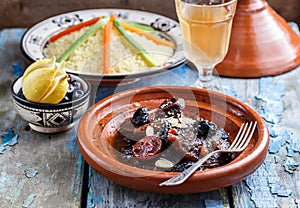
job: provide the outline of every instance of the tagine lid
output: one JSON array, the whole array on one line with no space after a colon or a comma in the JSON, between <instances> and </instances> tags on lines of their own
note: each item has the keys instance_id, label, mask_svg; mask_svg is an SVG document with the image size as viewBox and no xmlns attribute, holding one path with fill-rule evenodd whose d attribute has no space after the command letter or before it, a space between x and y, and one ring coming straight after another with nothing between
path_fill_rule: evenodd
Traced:
<instances>
[{"instance_id":1,"label":"tagine lid","mask_svg":"<svg viewBox=\"0 0 300 208\"><path fill-rule=\"evenodd\" d=\"M236 14L234 18L230 43L228 53L223 62L216 66L216 73L222 76L245 78L254 78L266 76L275 76L290 71L300 65L300 36L294 32L288 23L278 14L273 10L265 0L239 0L238 2Z\"/></svg>"}]
</instances>

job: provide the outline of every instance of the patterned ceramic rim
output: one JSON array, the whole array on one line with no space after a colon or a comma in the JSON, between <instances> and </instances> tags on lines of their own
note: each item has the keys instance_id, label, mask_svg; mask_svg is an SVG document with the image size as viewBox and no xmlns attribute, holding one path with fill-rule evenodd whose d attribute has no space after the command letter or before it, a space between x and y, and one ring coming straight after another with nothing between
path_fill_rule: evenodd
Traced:
<instances>
[{"instance_id":1,"label":"patterned ceramic rim","mask_svg":"<svg viewBox=\"0 0 300 208\"><path fill-rule=\"evenodd\" d=\"M186 61L183 54L183 48L181 40L181 33L179 23L176 21L167 17L157 14L148 12L124 9L92 9L88 10L80 10L62 14L48 18L34 25L26 31L22 38L21 47L22 52L32 61L36 61L45 57L42 51L44 47L45 47L50 36L58 31L71 25L77 24L78 22L87 20L99 16L108 16L113 13L120 19L131 21L152 26L174 42L176 46L173 56L163 65L156 67L152 70L142 71L138 73L114 75L108 75L87 73L75 71L76 70L67 69L68 72L86 76L88 78L97 79L101 79L109 81L114 81L122 79L129 79L141 77L159 73L176 68Z\"/></svg>"}]
</instances>

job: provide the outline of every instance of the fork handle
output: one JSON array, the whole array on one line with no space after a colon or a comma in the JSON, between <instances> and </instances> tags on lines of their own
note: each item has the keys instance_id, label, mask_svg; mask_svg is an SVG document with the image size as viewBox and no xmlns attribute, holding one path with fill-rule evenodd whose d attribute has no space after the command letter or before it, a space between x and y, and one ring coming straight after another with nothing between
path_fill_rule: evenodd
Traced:
<instances>
[{"instance_id":1,"label":"fork handle","mask_svg":"<svg viewBox=\"0 0 300 208\"><path fill-rule=\"evenodd\" d=\"M182 172L167 180L159 184L159 186L171 186L178 185L182 183L188 179L202 164L214 154L220 151L218 150L216 151L214 151L206 155L200 159L190 167L186 169Z\"/></svg>"}]
</instances>

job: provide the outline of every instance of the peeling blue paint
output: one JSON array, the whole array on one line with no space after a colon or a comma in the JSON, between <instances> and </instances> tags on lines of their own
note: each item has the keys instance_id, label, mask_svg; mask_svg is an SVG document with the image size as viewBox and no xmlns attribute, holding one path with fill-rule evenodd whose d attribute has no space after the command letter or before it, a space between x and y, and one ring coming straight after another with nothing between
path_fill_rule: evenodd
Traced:
<instances>
[{"instance_id":1,"label":"peeling blue paint","mask_svg":"<svg viewBox=\"0 0 300 208\"><path fill-rule=\"evenodd\" d=\"M267 177L268 179L269 184L279 184L280 183L280 179L279 178L272 175L271 175Z\"/></svg>"},{"instance_id":2,"label":"peeling blue paint","mask_svg":"<svg viewBox=\"0 0 300 208\"><path fill-rule=\"evenodd\" d=\"M296 199L294 200L296 205L297 205L297 208L299 208L300 206L300 199Z\"/></svg>"},{"instance_id":3,"label":"peeling blue paint","mask_svg":"<svg viewBox=\"0 0 300 208\"><path fill-rule=\"evenodd\" d=\"M300 162L298 162L291 158L288 158L285 162L283 166L284 166L285 171L287 171L287 172L292 174L293 173L295 172L300 165Z\"/></svg>"},{"instance_id":4,"label":"peeling blue paint","mask_svg":"<svg viewBox=\"0 0 300 208\"><path fill-rule=\"evenodd\" d=\"M286 187L282 185L280 185L280 179L277 177L268 177L268 181L271 191L271 193L282 197L287 197L291 195L292 193L292 191Z\"/></svg>"},{"instance_id":5,"label":"peeling blue paint","mask_svg":"<svg viewBox=\"0 0 300 208\"><path fill-rule=\"evenodd\" d=\"M269 153L274 153L272 154L277 153L278 153L283 145L282 146L281 140L277 140L277 141L270 140L269 147L268 149Z\"/></svg>"},{"instance_id":6,"label":"peeling blue paint","mask_svg":"<svg viewBox=\"0 0 300 208\"><path fill-rule=\"evenodd\" d=\"M254 203L256 208L274 207L278 207L278 205L274 197L270 191L270 183L277 184L279 183L279 180L272 172L268 171L270 168L271 163L266 161L265 161L259 169L254 173L248 177L246 178L245 182L248 188L249 188L250 198L253 202Z\"/></svg>"},{"instance_id":7,"label":"peeling blue paint","mask_svg":"<svg viewBox=\"0 0 300 208\"><path fill-rule=\"evenodd\" d=\"M27 197L24 201L22 206L23 208L27 208L33 203L35 198L36 198L36 195L32 193L27 196Z\"/></svg>"},{"instance_id":8,"label":"peeling blue paint","mask_svg":"<svg viewBox=\"0 0 300 208\"><path fill-rule=\"evenodd\" d=\"M286 188L282 186L283 187L279 190L278 195L279 196L283 197L287 197L291 195L292 193L293 192L289 189L286 189Z\"/></svg>"},{"instance_id":9,"label":"peeling blue paint","mask_svg":"<svg viewBox=\"0 0 300 208\"><path fill-rule=\"evenodd\" d=\"M251 199L254 203L256 208L274 207L278 207L278 205L274 197L275 196L284 197L288 197L292 194L292 190L288 189L287 187L280 184L281 182L280 178L275 175L275 173L271 171L269 171L270 169L271 163L266 161L265 161L261 167L253 174L248 177L245 181L247 186L249 189L250 197ZM263 179L265 178L266 180Z\"/></svg>"},{"instance_id":10,"label":"peeling blue paint","mask_svg":"<svg viewBox=\"0 0 300 208\"><path fill-rule=\"evenodd\" d=\"M104 203L104 200L101 194L94 194L93 189L89 187L91 187L91 179L92 179L96 176L93 176L95 172L95 170L93 168L89 167L89 180L90 178L88 186L89 188L89 195L87 195L91 197L87 199L89 199L87 203L91 205L86 207L91 208L93 208L94 205L96 204L96 205Z\"/></svg>"},{"instance_id":11,"label":"peeling blue paint","mask_svg":"<svg viewBox=\"0 0 300 208\"><path fill-rule=\"evenodd\" d=\"M279 152L281 148L282 147L288 143L290 143L291 139L291 133L285 129L282 128L277 125L273 125L269 127L270 135L269 153L273 154ZM274 129L276 129L276 133L275 131Z\"/></svg>"},{"instance_id":12,"label":"peeling blue paint","mask_svg":"<svg viewBox=\"0 0 300 208\"><path fill-rule=\"evenodd\" d=\"M2 30L1 33L0 49L3 49L4 47L7 43L6 41L1 41L4 40L15 40L16 42L20 42L21 39L25 31L23 28L16 28L12 30L6 29ZM0 67L1 70L3 68L1 67Z\"/></svg>"},{"instance_id":13,"label":"peeling blue paint","mask_svg":"<svg viewBox=\"0 0 300 208\"><path fill-rule=\"evenodd\" d=\"M6 149L1 145L0 146L0 154L3 154Z\"/></svg>"},{"instance_id":14,"label":"peeling blue paint","mask_svg":"<svg viewBox=\"0 0 300 208\"><path fill-rule=\"evenodd\" d=\"M269 133L270 137L275 138L279 136L279 130L276 128L269 127Z\"/></svg>"},{"instance_id":15,"label":"peeling blue paint","mask_svg":"<svg viewBox=\"0 0 300 208\"><path fill-rule=\"evenodd\" d=\"M269 153L274 154L279 152L281 148L282 147L286 144L286 140L284 139L284 135L285 135L287 134L283 134L281 138L280 136L278 139L271 138L270 140L269 147L268 151L269 149Z\"/></svg>"},{"instance_id":16,"label":"peeling blue paint","mask_svg":"<svg viewBox=\"0 0 300 208\"><path fill-rule=\"evenodd\" d=\"M280 122L282 113L285 109L284 103L281 98L285 95L285 84L281 82L274 83L274 79L271 77L267 77L265 78L261 78L260 81L259 89L259 93L255 98L260 102L261 106L261 111L260 113L263 118L268 122L272 124L276 124L276 123Z\"/></svg>"},{"instance_id":17,"label":"peeling blue paint","mask_svg":"<svg viewBox=\"0 0 300 208\"><path fill-rule=\"evenodd\" d=\"M248 177L245 181L250 190L251 199L254 203L256 207L278 207L275 196L280 197L288 197L292 195L293 191L284 185L282 185L281 178L272 170L274 165L278 164L282 165L285 160L284 166L284 170L292 174L297 169L300 164L293 159L293 158L300 149L299 144L291 131L286 127L280 124L282 114L285 110L285 106L282 97L285 96L285 83L278 81L276 83L274 77L267 77L265 78L261 78L259 84L259 94L255 97L257 101L257 108L260 114L267 123L270 136L269 153L274 154L273 159L275 160L266 160L260 168L252 175ZM286 152L286 159L275 154L280 152L282 153ZM259 184L255 184L256 177L264 176L258 179Z\"/></svg>"},{"instance_id":18,"label":"peeling blue paint","mask_svg":"<svg viewBox=\"0 0 300 208\"><path fill-rule=\"evenodd\" d=\"M293 149L291 145L288 145L286 148L287 152L287 156L290 157L294 157L296 153Z\"/></svg>"},{"instance_id":19,"label":"peeling blue paint","mask_svg":"<svg viewBox=\"0 0 300 208\"><path fill-rule=\"evenodd\" d=\"M226 83L223 87L224 94L226 94L232 97L237 97L237 93L235 89L231 86L228 86Z\"/></svg>"},{"instance_id":20,"label":"peeling blue paint","mask_svg":"<svg viewBox=\"0 0 300 208\"><path fill-rule=\"evenodd\" d=\"M222 204L224 203L220 200L204 200L205 207L208 208L220 208L229 207L227 206Z\"/></svg>"},{"instance_id":21,"label":"peeling blue paint","mask_svg":"<svg viewBox=\"0 0 300 208\"><path fill-rule=\"evenodd\" d=\"M285 94L285 92L286 88L284 83L279 81L275 83L273 77L266 77L260 79L259 91L259 95L256 96L256 98L264 100L264 99L269 100L280 101L281 103L281 99ZM274 90L275 89L277 90Z\"/></svg>"},{"instance_id":22,"label":"peeling blue paint","mask_svg":"<svg viewBox=\"0 0 300 208\"><path fill-rule=\"evenodd\" d=\"M300 147L299 143L298 138L297 138L292 135L291 135L289 143L289 148L295 152L296 154L296 152L300 153Z\"/></svg>"},{"instance_id":23,"label":"peeling blue paint","mask_svg":"<svg viewBox=\"0 0 300 208\"><path fill-rule=\"evenodd\" d=\"M22 75L24 71L21 66L21 62L16 62L12 64L13 70L13 74L17 76L21 76Z\"/></svg>"},{"instance_id":24,"label":"peeling blue paint","mask_svg":"<svg viewBox=\"0 0 300 208\"><path fill-rule=\"evenodd\" d=\"M7 146L13 146L18 143L18 141L19 135L14 132L14 130L10 129L7 133L3 133L2 136L2 141L0 145L0 154L3 154L6 149Z\"/></svg>"},{"instance_id":25,"label":"peeling blue paint","mask_svg":"<svg viewBox=\"0 0 300 208\"><path fill-rule=\"evenodd\" d=\"M34 178L38 173L38 171L32 168L26 168L24 171L25 176L28 178Z\"/></svg>"},{"instance_id":26,"label":"peeling blue paint","mask_svg":"<svg viewBox=\"0 0 300 208\"><path fill-rule=\"evenodd\" d=\"M278 163L279 163L280 159L280 157L276 155L274 155L274 160L275 164Z\"/></svg>"},{"instance_id":27,"label":"peeling blue paint","mask_svg":"<svg viewBox=\"0 0 300 208\"><path fill-rule=\"evenodd\" d=\"M281 197L287 197L291 195L292 193L292 191L291 190L286 188L286 187L278 185L279 184L274 184L276 185L271 185L271 192L274 194L276 194Z\"/></svg>"},{"instance_id":28,"label":"peeling blue paint","mask_svg":"<svg viewBox=\"0 0 300 208\"><path fill-rule=\"evenodd\" d=\"M281 187L279 184L275 183L274 184L270 184L270 186L272 194L276 194L280 191L279 190Z\"/></svg>"},{"instance_id":29,"label":"peeling blue paint","mask_svg":"<svg viewBox=\"0 0 300 208\"><path fill-rule=\"evenodd\" d=\"M261 78L260 80L259 93L256 97L256 99L263 102L262 106L261 104L262 115L267 122L274 124L269 126L270 138L271 136L269 147L269 153L278 153L284 145L286 148L286 157L294 157L297 152L300 153L300 148L296 138L293 137L293 133L282 127L277 125L280 121L281 115L285 109L284 108L284 103L281 98L285 95L285 84L282 82L274 82L274 80L271 76L266 78ZM287 158L284 166L284 170L292 174L299 165L299 162L296 162L292 159Z\"/></svg>"},{"instance_id":30,"label":"peeling blue paint","mask_svg":"<svg viewBox=\"0 0 300 208\"><path fill-rule=\"evenodd\" d=\"M21 168L22 167L22 163L21 162L17 162L16 165L17 168Z\"/></svg>"},{"instance_id":31,"label":"peeling blue paint","mask_svg":"<svg viewBox=\"0 0 300 208\"><path fill-rule=\"evenodd\" d=\"M13 193L13 194L10 200L11 204L14 205L18 200L24 187L26 182L24 182L26 181L22 179L20 180L19 181L15 190ZM16 178L12 177L11 180L12 178L12 180ZM9 180L5 181L8 182L8 181Z\"/></svg>"},{"instance_id":32,"label":"peeling blue paint","mask_svg":"<svg viewBox=\"0 0 300 208\"><path fill-rule=\"evenodd\" d=\"M84 161L79 149L78 144L77 146L76 135L76 128L74 128L72 134L67 141L66 146L69 151L76 155L78 155L76 163L77 170L76 178L74 180L78 181L82 180L81 176L83 171L83 163ZM76 182L75 182L71 184L72 186L72 190L74 189L73 186ZM79 191L75 193L78 195L80 190L76 190L74 191Z\"/></svg>"},{"instance_id":33,"label":"peeling blue paint","mask_svg":"<svg viewBox=\"0 0 300 208\"><path fill-rule=\"evenodd\" d=\"M70 131L72 131L72 134L67 141L66 145L67 149L71 151L73 153L80 153L79 149L77 145L76 138L76 128L74 128Z\"/></svg>"},{"instance_id":34,"label":"peeling blue paint","mask_svg":"<svg viewBox=\"0 0 300 208\"><path fill-rule=\"evenodd\" d=\"M279 123L281 119L281 114L284 110L285 108L283 103L282 102L274 101L270 101L269 99L268 104L266 106L264 102L262 106L262 111L261 116L268 122L274 124Z\"/></svg>"},{"instance_id":35,"label":"peeling blue paint","mask_svg":"<svg viewBox=\"0 0 300 208\"><path fill-rule=\"evenodd\" d=\"M87 208L93 208L97 206L94 204L93 198L90 193L89 191L87 199Z\"/></svg>"}]
</instances>

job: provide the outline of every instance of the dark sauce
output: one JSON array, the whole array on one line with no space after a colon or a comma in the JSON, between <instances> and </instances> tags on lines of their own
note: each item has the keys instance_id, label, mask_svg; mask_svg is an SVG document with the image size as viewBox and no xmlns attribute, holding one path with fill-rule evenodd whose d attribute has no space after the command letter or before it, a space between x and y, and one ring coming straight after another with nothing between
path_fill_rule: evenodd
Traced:
<instances>
[{"instance_id":1,"label":"dark sauce","mask_svg":"<svg viewBox=\"0 0 300 208\"><path fill-rule=\"evenodd\" d=\"M178 99L172 98L164 101L157 110L151 112L144 107L140 108L134 113L133 118L129 118L123 122L115 136L113 144L114 149L117 150L115 155L117 159L123 163L145 169L172 172L181 172L192 165L209 152L219 149L227 149L230 145L229 137L223 128L218 127L215 123L199 118L188 118L184 116L183 110L185 106L183 99ZM231 153L218 153L213 156L202 165L198 170L217 167L228 163L236 156ZM161 167L155 163L161 159L166 160L172 164L170 167ZM137 120L140 125L138 127L134 121ZM174 121L178 120L178 124L174 125ZM139 116L135 119L134 116ZM151 133L149 134L149 128Z\"/></svg>"}]
</instances>

